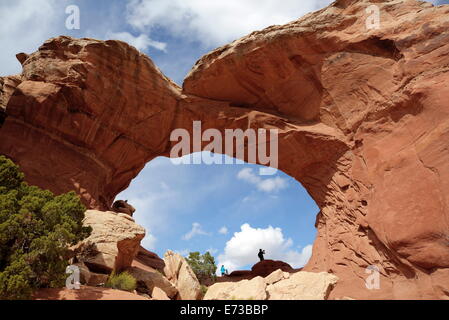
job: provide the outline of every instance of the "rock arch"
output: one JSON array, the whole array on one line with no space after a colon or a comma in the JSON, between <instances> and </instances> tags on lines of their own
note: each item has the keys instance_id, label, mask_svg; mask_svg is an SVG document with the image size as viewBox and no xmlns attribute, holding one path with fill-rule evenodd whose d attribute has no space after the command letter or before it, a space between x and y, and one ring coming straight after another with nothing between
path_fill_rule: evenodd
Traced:
<instances>
[{"instance_id":1,"label":"rock arch","mask_svg":"<svg viewBox=\"0 0 449 320\"><path fill-rule=\"evenodd\" d=\"M316 222L318 237L314 245L313 257L304 270L333 272L341 278L330 298L349 296L355 298L448 298L449 292L449 196L445 192L449 186L449 138L447 67L449 63L448 24L443 18L448 8L415 1L374 1L383 13L382 28L365 30L365 8L372 2L366 1L337 1L330 6L284 26L275 26L256 32L212 52L198 61L180 88L161 73L149 58L123 42L61 37L50 39L33 54L22 57L23 73L19 76L3 78L0 84L2 115L0 151L19 163L30 182L58 193L76 189L89 208L104 209L110 206L116 194L125 189L146 163L157 156L168 156L171 145L168 137L174 128L191 129L192 121L201 120L204 128L275 128L279 129L280 169L301 182L321 209ZM365 267L377 265L381 274L381 290L368 290L365 286Z\"/></svg>"}]
</instances>

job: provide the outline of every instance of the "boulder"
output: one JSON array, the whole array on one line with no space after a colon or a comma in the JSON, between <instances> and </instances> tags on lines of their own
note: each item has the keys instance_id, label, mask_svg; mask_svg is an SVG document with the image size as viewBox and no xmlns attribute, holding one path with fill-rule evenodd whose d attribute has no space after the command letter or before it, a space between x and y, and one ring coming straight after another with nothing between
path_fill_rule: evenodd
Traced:
<instances>
[{"instance_id":1,"label":"boulder","mask_svg":"<svg viewBox=\"0 0 449 320\"><path fill-rule=\"evenodd\" d=\"M298 272L289 276L289 278L281 280L267 286L268 300L327 300L331 291L339 279L334 275L323 272L319 273L303 272Z\"/></svg>"},{"instance_id":2,"label":"boulder","mask_svg":"<svg viewBox=\"0 0 449 320\"><path fill-rule=\"evenodd\" d=\"M87 266L82 262L77 262L79 263L74 263L73 265L79 268L80 274L80 283L84 285L88 285L91 275L91 273Z\"/></svg>"},{"instance_id":3,"label":"boulder","mask_svg":"<svg viewBox=\"0 0 449 320\"><path fill-rule=\"evenodd\" d=\"M278 274L288 273L292 273L297 272L302 270L300 269L293 269L289 264L282 261L264 260L254 265L251 270L238 270L234 271L227 276L219 278L219 282L233 281L233 282L242 280L246 279L248 280L254 278L258 276L262 277L266 277L272 274L274 271L278 270L281 272Z\"/></svg>"},{"instance_id":4,"label":"boulder","mask_svg":"<svg viewBox=\"0 0 449 320\"><path fill-rule=\"evenodd\" d=\"M301 300L326 300L337 282L339 278L334 275L327 273L321 273L299 272L290 274L278 269L271 274L264 278L258 276L250 280L244 280L237 282L223 282L212 285L208 290L203 300Z\"/></svg>"},{"instance_id":5,"label":"boulder","mask_svg":"<svg viewBox=\"0 0 449 320\"><path fill-rule=\"evenodd\" d=\"M288 263L281 261L268 260L264 260L264 261L259 262L252 267L251 272L252 276L257 276L266 277L272 273L277 270L281 270L285 272L290 272L290 273L295 271Z\"/></svg>"},{"instance_id":6,"label":"boulder","mask_svg":"<svg viewBox=\"0 0 449 320\"><path fill-rule=\"evenodd\" d=\"M239 282L229 282L217 283L208 288L203 300L266 300L267 296L266 288L266 284L264 278L260 277L256 277L250 280L243 280Z\"/></svg>"},{"instance_id":7,"label":"boulder","mask_svg":"<svg viewBox=\"0 0 449 320\"><path fill-rule=\"evenodd\" d=\"M104 285L107 281L109 276L108 274L104 274L92 272L89 269L84 263L85 262L80 262L73 264L78 267L80 271L80 282L81 284L94 287Z\"/></svg>"},{"instance_id":8,"label":"boulder","mask_svg":"<svg viewBox=\"0 0 449 320\"><path fill-rule=\"evenodd\" d=\"M87 284L87 285L92 286L103 286L107 281L109 277L109 275L108 274L104 274L91 272L90 274L90 278Z\"/></svg>"},{"instance_id":9,"label":"boulder","mask_svg":"<svg viewBox=\"0 0 449 320\"><path fill-rule=\"evenodd\" d=\"M132 217L135 211L135 209L132 205L128 204L128 202L126 199L125 201L121 200L118 200L114 202L112 206L112 211L119 213L123 213L128 215Z\"/></svg>"},{"instance_id":10,"label":"boulder","mask_svg":"<svg viewBox=\"0 0 449 320\"><path fill-rule=\"evenodd\" d=\"M152 291L151 296L153 300L170 300L170 299L167 295L165 291L164 291L158 287L154 287Z\"/></svg>"},{"instance_id":11,"label":"boulder","mask_svg":"<svg viewBox=\"0 0 449 320\"><path fill-rule=\"evenodd\" d=\"M131 267L126 270L139 282L144 282L146 291L151 294L153 292L154 288L158 288L164 292L167 297L172 299L176 298L178 291L176 287L159 271L150 267L144 265L136 261L134 261Z\"/></svg>"},{"instance_id":12,"label":"boulder","mask_svg":"<svg viewBox=\"0 0 449 320\"><path fill-rule=\"evenodd\" d=\"M196 276L191 268L188 264L186 260L180 255L171 251L167 251L164 256L164 260L165 264L164 272L169 281L174 284L178 291L178 300L197 300L202 296L201 290L201 286Z\"/></svg>"},{"instance_id":13,"label":"boulder","mask_svg":"<svg viewBox=\"0 0 449 320\"><path fill-rule=\"evenodd\" d=\"M140 247L140 242L145 235L145 229L129 219L130 217L126 215L122 215L112 212L105 212L93 210L87 210L83 221L83 225L92 227L91 235L73 248L75 252L77 259L85 264L91 272L106 274L110 274L114 269L118 272L130 267Z\"/></svg>"},{"instance_id":14,"label":"boulder","mask_svg":"<svg viewBox=\"0 0 449 320\"><path fill-rule=\"evenodd\" d=\"M280 268L269 275L265 278L265 281L267 285L273 284L285 279L289 279L290 277L290 273L282 271Z\"/></svg>"}]
</instances>

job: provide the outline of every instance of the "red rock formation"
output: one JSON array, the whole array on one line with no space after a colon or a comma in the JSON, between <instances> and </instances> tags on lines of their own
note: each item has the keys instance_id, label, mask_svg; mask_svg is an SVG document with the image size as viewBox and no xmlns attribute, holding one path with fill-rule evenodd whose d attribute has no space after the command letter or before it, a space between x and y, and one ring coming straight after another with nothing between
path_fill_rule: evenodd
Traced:
<instances>
[{"instance_id":1,"label":"red rock formation","mask_svg":"<svg viewBox=\"0 0 449 320\"><path fill-rule=\"evenodd\" d=\"M110 206L116 194L125 188L149 160L170 151L169 134L174 127L191 129L193 120L202 120L203 128L279 128L279 168L302 183L321 209L316 222L318 233L311 260L304 270L334 272L340 279L330 298L449 298L449 205L449 119L448 98L449 33L448 6L434 7L428 3L411 0L401 1L338 0L328 7L284 26L274 26L247 36L208 54L198 62L185 81L183 91L161 74L149 59L124 43L116 41L79 40L63 37L49 40L36 53L24 58L20 84L15 82L0 93L7 116L0 133L0 152L9 156L20 164L30 182L59 193L75 188L90 207L104 209ZM381 274L380 290L367 290L365 267L377 265ZM366 29L366 8L373 3L380 8L381 24L379 29Z\"/></svg>"},{"instance_id":2,"label":"red rock formation","mask_svg":"<svg viewBox=\"0 0 449 320\"><path fill-rule=\"evenodd\" d=\"M163 273L164 268L165 264L164 260L159 257L156 253L149 251L142 247L140 247L136 257L135 260L136 260L146 266L150 267L159 271Z\"/></svg>"},{"instance_id":3,"label":"red rock formation","mask_svg":"<svg viewBox=\"0 0 449 320\"><path fill-rule=\"evenodd\" d=\"M135 211L136 211L134 207L132 205L128 204L127 200L118 200L114 202L112 206L112 211L118 213L123 213L128 215L132 217Z\"/></svg>"},{"instance_id":4,"label":"red rock formation","mask_svg":"<svg viewBox=\"0 0 449 320\"><path fill-rule=\"evenodd\" d=\"M367 30L365 26L367 1L338 1L329 7L284 26L275 26L252 34L205 56L196 65L184 83L184 93L215 100L230 101L241 109L267 113L285 120L286 134L280 133L280 168L303 184L322 210L317 218L318 237L314 245L312 258L304 271L327 271L337 274L340 280L332 295L359 298L447 298L449 285L449 213L447 209L449 201L445 186L449 183L449 159L448 144L449 124L447 102L449 95L447 66L449 62L448 30L449 22L441 19L449 10L447 6L434 7L428 3L383 1L375 1L381 12L381 29ZM365 286L365 268L370 265L378 265L381 275L381 290L368 290ZM280 127L280 122L265 120L249 122L252 126Z\"/></svg>"},{"instance_id":5,"label":"red rock formation","mask_svg":"<svg viewBox=\"0 0 449 320\"><path fill-rule=\"evenodd\" d=\"M150 59L124 43L117 41L75 40L65 37L59 37L48 41L24 61L21 79L7 105L7 118L2 129L2 137L0 151L18 162L25 171L29 182L59 193L75 189L90 208L109 209L116 194L127 187L148 161L169 148L167 137L170 133L178 97L180 93L179 88L161 74Z\"/></svg>"},{"instance_id":6,"label":"red rock formation","mask_svg":"<svg viewBox=\"0 0 449 320\"><path fill-rule=\"evenodd\" d=\"M282 261L266 260L259 262L256 264L251 268L251 272L253 276L260 276L264 278L271 274L275 271L279 269L285 272L289 272L290 273L294 272L294 269L288 264Z\"/></svg>"},{"instance_id":7,"label":"red rock formation","mask_svg":"<svg viewBox=\"0 0 449 320\"><path fill-rule=\"evenodd\" d=\"M15 89L20 82L20 77L18 76L13 76L9 77L0 77L0 129L6 119L6 106L9 100Z\"/></svg>"},{"instance_id":8,"label":"red rock formation","mask_svg":"<svg viewBox=\"0 0 449 320\"><path fill-rule=\"evenodd\" d=\"M289 264L282 261L265 260L260 262L259 262L252 267L251 270L237 270L233 272L227 276L222 277L219 282L234 281L239 281L243 279L251 279L255 277L259 276L264 278L271 274L277 270L281 270L285 272L294 273L301 270L301 269L296 270L292 268Z\"/></svg>"},{"instance_id":9,"label":"red rock formation","mask_svg":"<svg viewBox=\"0 0 449 320\"><path fill-rule=\"evenodd\" d=\"M125 270L130 274L137 280L137 292L142 294L146 294L154 298L153 294L155 287L161 290L168 296L166 297L175 299L178 295L178 291L174 285L165 277L163 273L147 265L140 262L136 258L133 262L131 267Z\"/></svg>"},{"instance_id":10,"label":"red rock formation","mask_svg":"<svg viewBox=\"0 0 449 320\"><path fill-rule=\"evenodd\" d=\"M250 279L252 276L252 274L250 270L237 270L232 272L228 275L231 277L241 277L245 279Z\"/></svg>"}]
</instances>

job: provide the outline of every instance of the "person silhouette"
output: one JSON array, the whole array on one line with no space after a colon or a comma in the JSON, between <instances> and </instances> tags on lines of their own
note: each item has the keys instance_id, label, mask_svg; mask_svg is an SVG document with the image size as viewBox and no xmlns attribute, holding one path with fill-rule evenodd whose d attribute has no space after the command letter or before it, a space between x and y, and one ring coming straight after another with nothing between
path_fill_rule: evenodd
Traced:
<instances>
[{"instance_id":1,"label":"person silhouette","mask_svg":"<svg viewBox=\"0 0 449 320\"><path fill-rule=\"evenodd\" d=\"M259 256L260 261L264 261L264 258L265 250L260 249L258 254L258 258Z\"/></svg>"}]
</instances>

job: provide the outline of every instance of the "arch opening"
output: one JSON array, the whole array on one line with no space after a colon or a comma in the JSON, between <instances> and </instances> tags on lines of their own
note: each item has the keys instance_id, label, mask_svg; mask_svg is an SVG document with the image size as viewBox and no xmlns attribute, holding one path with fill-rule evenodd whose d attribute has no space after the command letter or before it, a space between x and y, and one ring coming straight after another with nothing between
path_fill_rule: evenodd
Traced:
<instances>
[{"instance_id":1,"label":"arch opening","mask_svg":"<svg viewBox=\"0 0 449 320\"><path fill-rule=\"evenodd\" d=\"M215 257L217 266L225 265L229 272L240 270L250 270L258 261L257 253L260 247L266 251L266 259L286 262L296 269L301 268L308 262L312 253L312 246L316 236L315 222L319 209L315 202L300 183L279 169L276 174L268 176L258 175L262 166L239 161L226 155L206 154L210 156L223 158L223 164L176 164L167 157L159 157L149 162L127 189L118 195L116 199L125 199L137 209L134 215L136 222L147 229L147 235L142 241L142 246L162 256L168 250L173 250L185 256L192 252L209 252ZM194 158L204 156L205 152L191 154L185 157Z\"/></svg>"}]
</instances>

